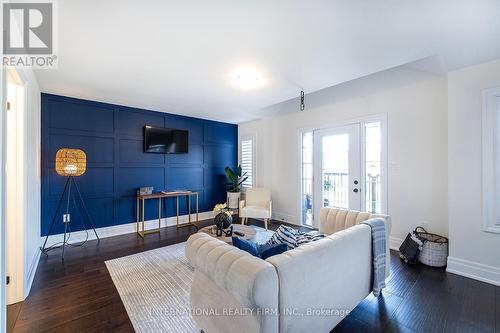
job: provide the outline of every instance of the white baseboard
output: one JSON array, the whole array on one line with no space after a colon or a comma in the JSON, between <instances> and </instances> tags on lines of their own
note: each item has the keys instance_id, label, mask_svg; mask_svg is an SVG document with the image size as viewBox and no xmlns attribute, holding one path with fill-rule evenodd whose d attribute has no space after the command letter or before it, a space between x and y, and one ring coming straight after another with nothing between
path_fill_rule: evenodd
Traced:
<instances>
[{"instance_id":1,"label":"white baseboard","mask_svg":"<svg viewBox=\"0 0 500 333\"><path fill-rule=\"evenodd\" d=\"M28 273L26 276L26 284L24 290L24 300L28 297L36 272L40 258L42 252L37 249L35 254L33 256L32 260L30 264Z\"/></svg>"},{"instance_id":2,"label":"white baseboard","mask_svg":"<svg viewBox=\"0 0 500 333\"><path fill-rule=\"evenodd\" d=\"M100 228L95 228L100 238L104 238L136 232L136 222ZM69 240L71 243L75 243L85 241L88 231L88 240L96 239L95 235L92 229L89 230L72 232ZM46 248L63 241L63 234L56 234L48 237ZM164 227L176 225L176 216L161 219L160 227ZM158 219L153 220L149 220L145 222L145 230L154 229L158 227ZM199 213L199 219L200 221L213 218L213 212L211 211ZM179 216L179 224L188 222L188 215ZM191 221L195 221L195 215L192 213ZM41 239L41 246L45 240L45 235Z\"/></svg>"},{"instance_id":3,"label":"white baseboard","mask_svg":"<svg viewBox=\"0 0 500 333\"><path fill-rule=\"evenodd\" d=\"M447 266L446 271L452 273L456 274L488 283L500 286L500 268L495 267L482 264L466 260L453 257L448 257Z\"/></svg>"},{"instance_id":4,"label":"white baseboard","mask_svg":"<svg viewBox=\"0 0 500 333\"><path fill-rule=\"evenodd\" d=\"M403 239L395 237L390 237L390 249L394 250L399 251L399 249L403 241Z\"/></svg>"},{"instance_id":5,"label":"white baseboard","mask_svg":"<svg viewBox=\"0 0 500 333\"><path fill-rule=\"evenodd\" d=\"M298 224L296 216L281 212L273 211L272 215L272 219L279 221L286 222L292 224Z\"/></svg>"}]
</instances>

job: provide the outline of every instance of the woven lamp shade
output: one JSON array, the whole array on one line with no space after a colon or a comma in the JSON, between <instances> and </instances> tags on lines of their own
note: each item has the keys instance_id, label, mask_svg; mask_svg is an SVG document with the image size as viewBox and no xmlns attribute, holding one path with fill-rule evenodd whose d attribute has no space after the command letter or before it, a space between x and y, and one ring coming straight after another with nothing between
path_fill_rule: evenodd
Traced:
<instances>
[{"instance_id":1,"label":"woven lamp shade","mask_svg":"<svg viewBox=\"0 0 500 333\"><path fill-rule=\"evenodd\" d=\"M62 148L57 151L56 155L55 164L55 168L57 173L62 176L79 176L86 172L86 155L84 151L77 149Z\"/></svg>"}]
</instances>

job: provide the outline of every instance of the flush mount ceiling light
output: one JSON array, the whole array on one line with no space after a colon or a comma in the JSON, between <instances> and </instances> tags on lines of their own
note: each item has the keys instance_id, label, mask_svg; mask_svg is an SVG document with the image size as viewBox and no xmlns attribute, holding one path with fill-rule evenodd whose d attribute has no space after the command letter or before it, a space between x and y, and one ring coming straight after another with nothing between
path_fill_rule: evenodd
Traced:
<instances>
[{"instance_id":1,"label":"flush mount ceiling light","mask_svg":"<svg viewBox=\"0 0 500 333\"><path fill-rule=\"evenodd\" d=\"M248 67L246 68L241 68L236 70L231 73L231 80L234 85L240 88L247 89L254 88L260 86L264 83L264 80L261 73L255 68Z\"/></svg>"}]
</instances>

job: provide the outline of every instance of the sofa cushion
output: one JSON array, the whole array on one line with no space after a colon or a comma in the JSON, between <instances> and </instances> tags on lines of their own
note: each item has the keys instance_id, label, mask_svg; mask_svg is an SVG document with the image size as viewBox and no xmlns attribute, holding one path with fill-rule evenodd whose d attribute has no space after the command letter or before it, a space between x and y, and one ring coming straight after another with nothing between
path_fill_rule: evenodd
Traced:
<instances>
[{"instance_id":1,"label":"sofa cushion","mask_svg":"<svg viewBox=\"0 0 500 333\"><path fill-rule=\"evenodd\" d=\"M289 249L293 249L293 248L297 247L297 241L298 231L291 227L286 226L284 225L280 225L269 241L266 243L271 244L287 244Z\"/></svg>"},{"instance_id":2,"label":"sofa cushion","mask_svg":"<svg viewBox=\"0 0 500 333\"><path fill-rule=\"evenodd\" d=\"M249 218L270 218L270 212L268 207L256 206L246 206L242 208L241 207L240 215Z\"/></svg>"},{"instance_id":3,"label":"sofa cushion","mask_svg":"<svg viewBox=\"0 0 500 333\"><path fill-rule=\"evenodd\" d=\"M261 244L263 245L259 245L259 248L260 258L264 260L272 256L280 254L285 252L289 249L287 244Z\"/></svg>"},{"instance_id":4,"label":"sofa cushion","mask_svg":"<svg viewBox=\"0 0 500 333\"><path fill-rule=\"evenodd\" d=\"M259 252L258 245L254 242L241 238L232 236L232 245L236 247L253 255L254 256L259 257Z\"/></svg>"}]
</instances>

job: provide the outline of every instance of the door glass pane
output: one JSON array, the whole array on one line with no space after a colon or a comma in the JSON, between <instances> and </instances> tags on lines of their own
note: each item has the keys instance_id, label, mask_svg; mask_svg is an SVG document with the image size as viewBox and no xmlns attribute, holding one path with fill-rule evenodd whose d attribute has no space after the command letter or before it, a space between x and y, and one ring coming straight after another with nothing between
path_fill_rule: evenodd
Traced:
<instances>
[{"instance_id":1,"label":"door glass pane","mask_svg":"<svg viewBox=\"0 0 500 333\"><path fill-rule=\"evenodd\" d=\"M348 172L349 168L349 134L338 135L324 136L322 139L322 189L323 207L336 207L349 209L349 176Z\"/></svg>"},{"instance_id":2,"label":"door glass pane","mask_svg":"<svg viewBox=\"0 0 500 333\"><path fill-rule=\"evenodd\" d=\"M382 213L381 200L382 202L381 184L381 122L365 123L365 125L365 184L365 210L374 213Z\"/></svg>"},{"instance_id":3,"label":"door glass pane","mask_svg":"<svg viewBox=\"0 0 500 333\"><path fill-rule=\"evenodd\" d=\"M302 223L308 225L313 225L313 212L312 214L313 204L312 200L313 198L313 162L313 132L304 132L302 136L302 205Z\"/></svg>"}]
</instances>

